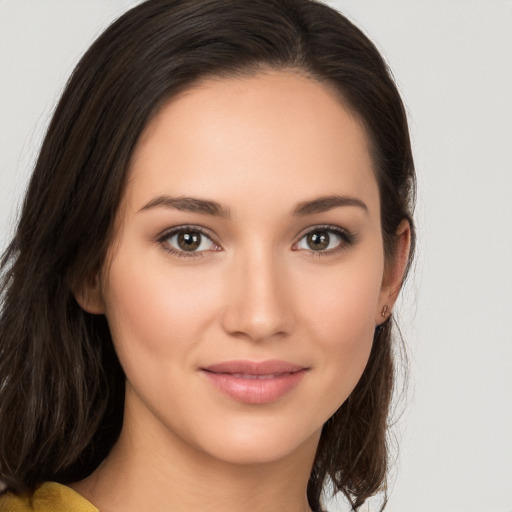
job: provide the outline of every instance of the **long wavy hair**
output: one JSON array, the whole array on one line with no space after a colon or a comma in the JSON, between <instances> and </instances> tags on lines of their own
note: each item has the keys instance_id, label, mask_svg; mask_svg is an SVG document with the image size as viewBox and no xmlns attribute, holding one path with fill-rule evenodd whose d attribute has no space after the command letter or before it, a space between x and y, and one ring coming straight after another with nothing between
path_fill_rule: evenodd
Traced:
<instances>
[{"instance_id":1,"label":"long wavy hair","mask_svg":"<svg viewBox=\"0 0 512 512\"><path fill-rule=\"evenodd\" d=\"M94 43L75 68L50 123L24 201L17 229L0 262L0 475L8 490L17 493L33 491L41 482L49 480L67 483L87 477L103 460L118 437L122 425L125 377L114 350L105 316L88 314L79 307L72 292L101 267L113 235L114 220L127 179L128 164L140 134L161 106L173 96L208 76L246 76L265 69L290 69L335 88L363 124L369 139L380 194L383 242L387 261L393 258L397 227L404 218L410 221L414 248L413 212L415 177L405 110L386 63L369 39L339 12L314 0L151 0L138 5L114 22ZM328 482L348 499L354 510L385 487L388 461L387 424L394 379L392 326L390 318L375 333L371 355L360 382L343 405L324 425L307 490L311 508L321 510L322 492Z\"/></svg>"}]
</instances>

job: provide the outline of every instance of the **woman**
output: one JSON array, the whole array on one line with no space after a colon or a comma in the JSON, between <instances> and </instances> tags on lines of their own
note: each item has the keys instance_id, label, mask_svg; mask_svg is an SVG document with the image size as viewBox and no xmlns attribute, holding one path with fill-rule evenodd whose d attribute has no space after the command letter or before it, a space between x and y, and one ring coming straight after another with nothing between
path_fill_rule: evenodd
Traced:
<instances>
[{"instance_id":1,"label":"woman","mask_svg":"<svg viewBox=\"0 0 512 512\"><path fill-rule=\"evenodd\" d=\"M322 492L329 481L356 509L386 486L386 423L393 382L391 312L412 256L414 171L404 107L383 60L368 39L339 13L314 1L149 0L122 16L96 41L78 65L54 114L29 186L17 232L3 259L0 365L0 473L8 490L0 500L0 510L205 510L322 511Z\"/></svg>"}]
</instances>

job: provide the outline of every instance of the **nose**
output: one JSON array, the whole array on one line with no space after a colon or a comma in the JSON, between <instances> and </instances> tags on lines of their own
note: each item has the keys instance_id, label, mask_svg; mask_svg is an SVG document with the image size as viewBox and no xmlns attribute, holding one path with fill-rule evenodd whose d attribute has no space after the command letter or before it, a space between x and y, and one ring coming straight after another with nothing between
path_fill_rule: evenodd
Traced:
<instances>
[{"instance_id":1,"label":"nose","mask_svg":"<svg viewBox=\"0 0 512 512\"><path fill-rule=\"evenodd\" d=\"M291 333L295 324L295 320L292 302L291 291L287 278L285 266L275 256L265 251L261 247L250 254L240 254L234 261L229 273L224 312L222 316L222 328L230 335L258 342L285 337Z\"/></svg>"}]
</instances>

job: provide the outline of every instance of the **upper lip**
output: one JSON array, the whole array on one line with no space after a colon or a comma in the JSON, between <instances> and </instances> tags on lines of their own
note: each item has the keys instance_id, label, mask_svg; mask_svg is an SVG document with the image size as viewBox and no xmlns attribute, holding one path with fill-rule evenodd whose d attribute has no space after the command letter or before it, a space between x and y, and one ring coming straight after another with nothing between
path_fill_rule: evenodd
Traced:
<instances>
[{"instance_id":1,"label":"upper lip","mask_svg":"<svg viewBox=\"0 0 512 512\"><path fill-rule=\"evenodd\" d=\"M235 374L258 375L276 375L297 372L308 368L304 366L295 364L287 361L279 360L251 361L247 360L231 360L203 367L200 369L213 373Z\"/></svg>"}]
</instances>

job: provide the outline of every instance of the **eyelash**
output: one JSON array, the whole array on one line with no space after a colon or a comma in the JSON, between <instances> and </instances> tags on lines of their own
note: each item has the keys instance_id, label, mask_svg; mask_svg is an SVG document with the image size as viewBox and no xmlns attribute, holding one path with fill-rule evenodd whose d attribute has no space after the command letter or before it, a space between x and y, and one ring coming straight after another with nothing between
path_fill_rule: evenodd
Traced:
<instances>
[{"instance_id":1,"label":"eyelash","mask_svg":"<svg viewBox=\"0 0 512 512\"><path fill-rule=\"evenodd\" d=\"M169 239L181 233L191 233L189 232L197 233L211 241L215 248L214 252L220 250L220 246L213 240L211 235L207 233L204 229L198 226L190 225L184 225L169 230L165 232L157 239L157 243L159 243L165 251L179 258L196 258L203 257L203 253L208 251L187 251L176 249L169 244Z\"/></svg>"},{"instance_id":2,"label":"eyelash","mask_svg":"<svg viewBox=\"0 0 512 512\"><path fill-rule=\"evenodd\" d=\"M316 225L309 228L304 232L301 235L298 241L293 246L293 250L306 252L307 255L313 257L323 257L336 255L353 245L357 242L357 235L337 226L329 225ZM321 232L325 232L332 235L333 234L340 238L340 242L336 247L329 249L316 251L312 249L303 249L295 248L306 236Z\"/></svg>"},{"instance_id":3,"label":"eyelash","mask_svg":"<svg viewBox=\"0 0 512 512\"><path fill-rule=\"evenodd\" d=\"M216 252L222 250L220 246L213 240L212 236L199 226L189 225L185 225L168 230L158 237L157 242L165 251L179 258L198 258L203 256L205 252ZM355 244L358 236L336 226L328 225L317 225L307 229L292 246L292 250L297 251L302 251L313 257L323 257L337 254ZM190 251L180 250L173 247L169 244L169 239L181 233L191 233L189 232L197 233L206 238L213 244L214 250ZM323 232L336 235L340 239L340 243L334 248L324 250L302 249L298 248L299 243L307 236L318 232Z\"/></svg>"}]
</instances>

